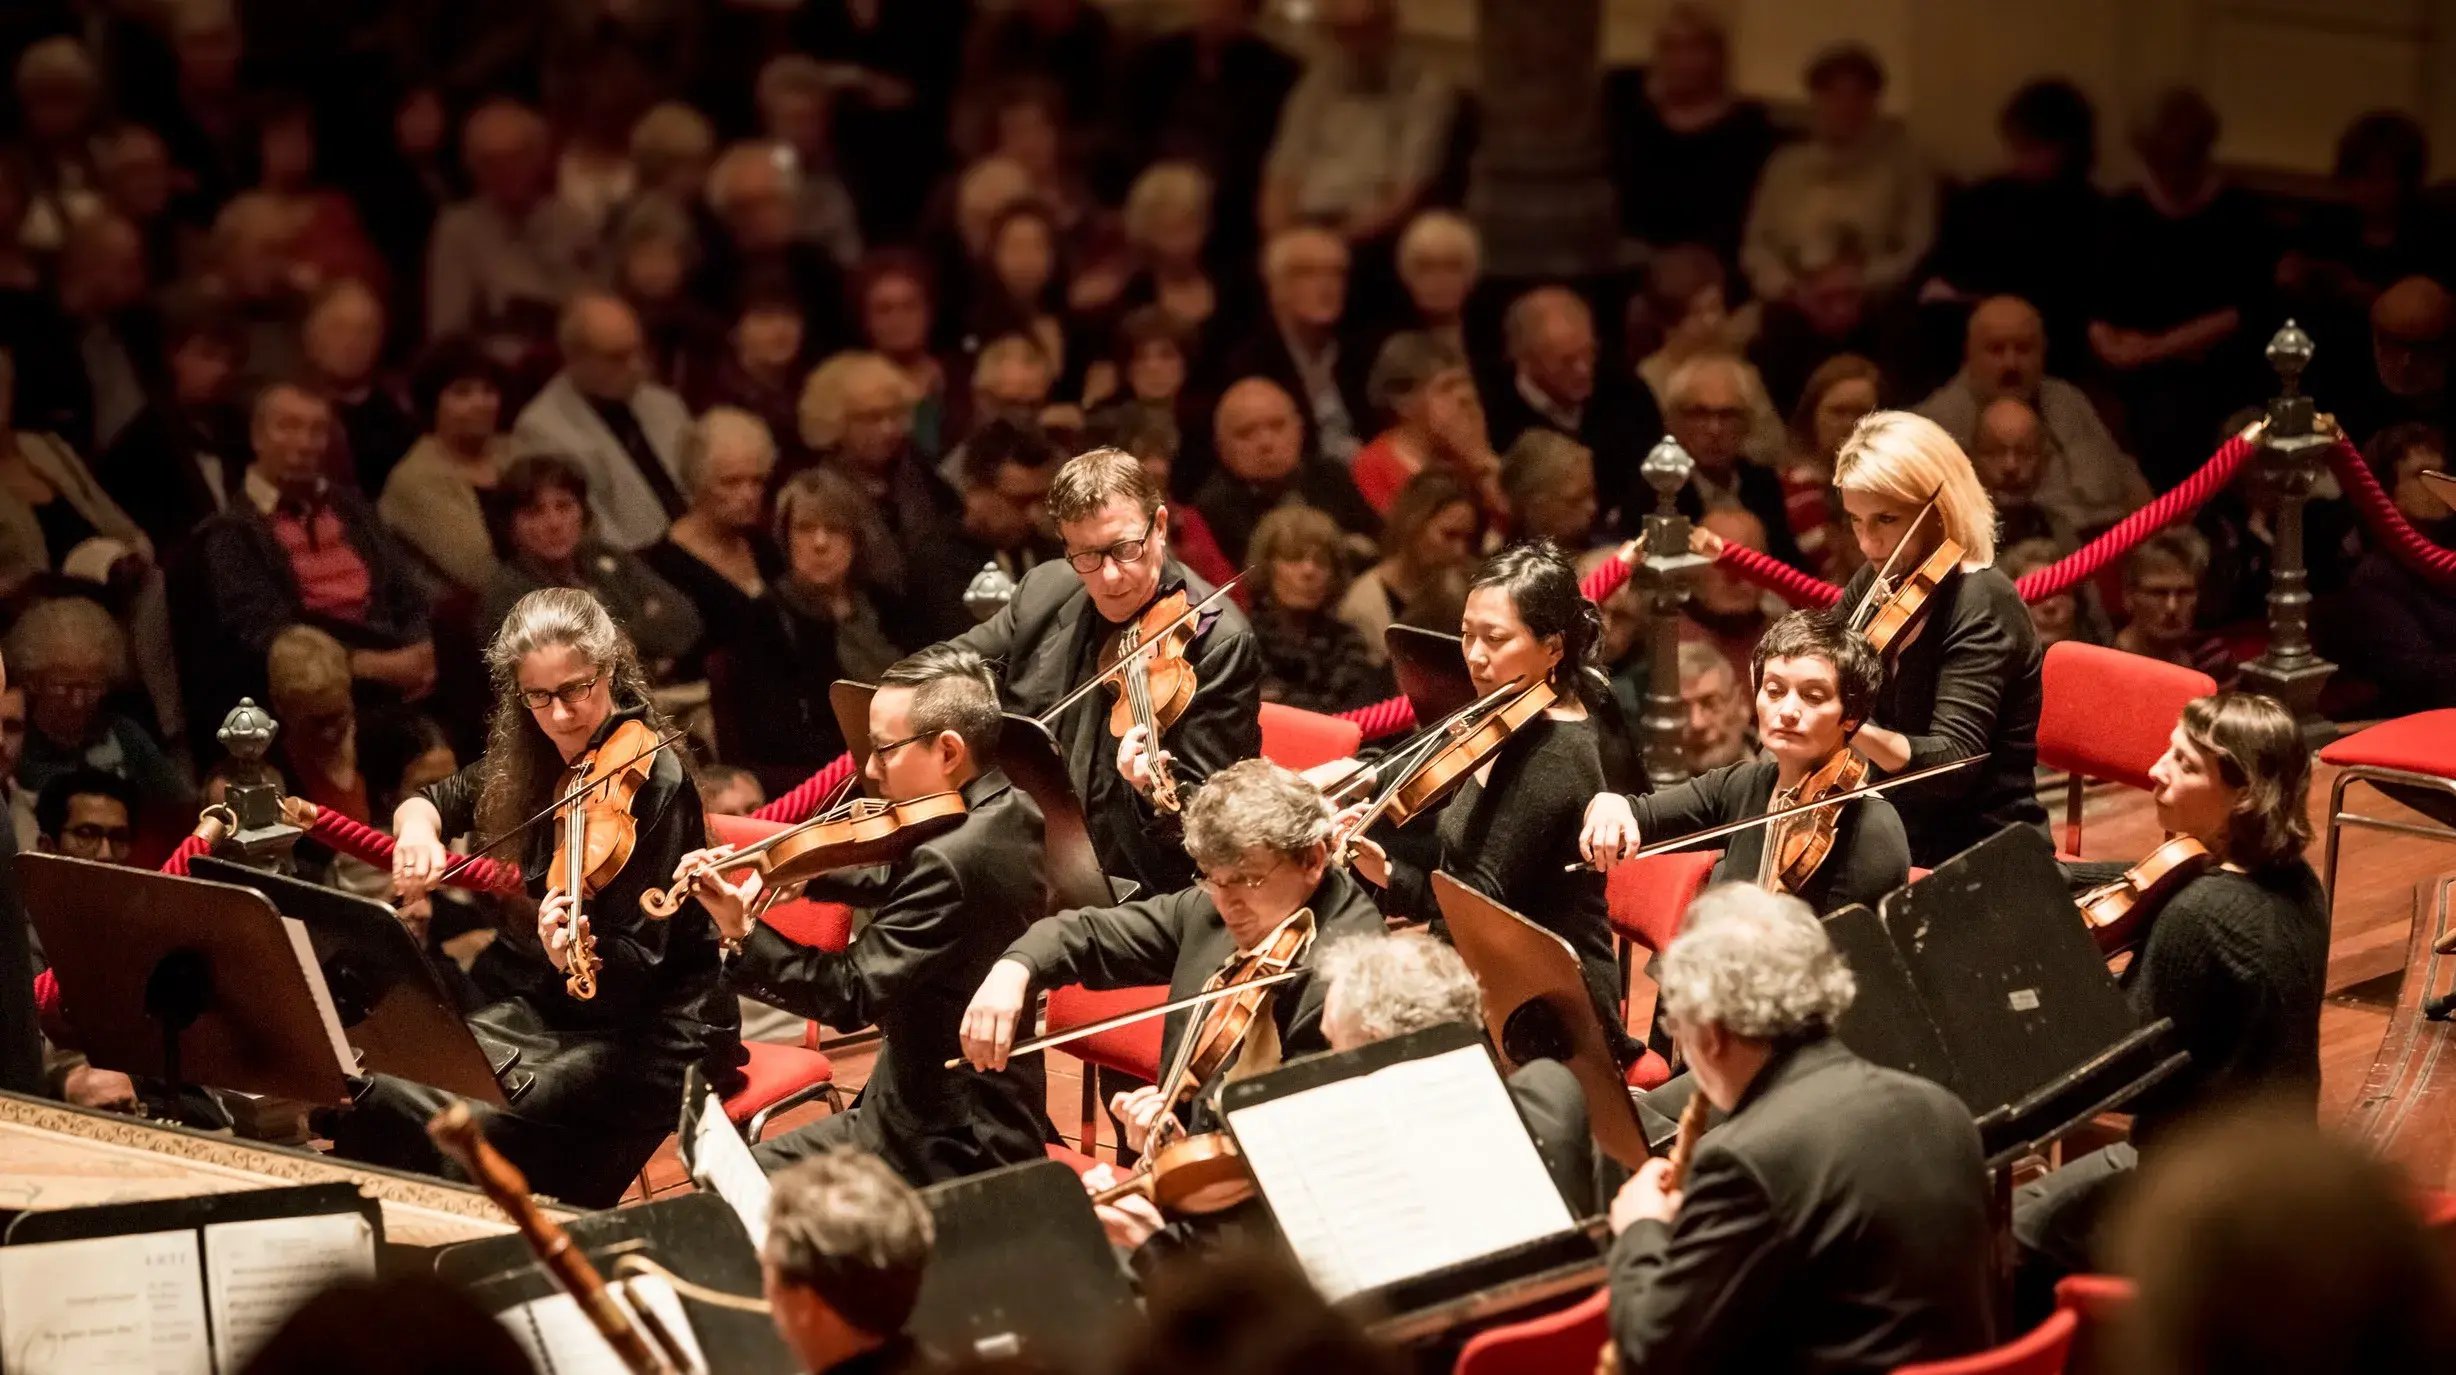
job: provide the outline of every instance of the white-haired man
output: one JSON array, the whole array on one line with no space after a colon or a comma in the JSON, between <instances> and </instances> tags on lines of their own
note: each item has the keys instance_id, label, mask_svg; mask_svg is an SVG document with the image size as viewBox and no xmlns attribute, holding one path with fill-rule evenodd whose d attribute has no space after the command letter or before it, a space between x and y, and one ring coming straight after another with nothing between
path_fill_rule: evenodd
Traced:
<instances>
[{"instance_id":1,"label":"white-haired man","mask_svg":"<svg viewBox=\"0 0 2456 1375\"><path fill-rule=\"evenodd\" d=\"M679 477L679 460L692 415L678 395L650 378L645 337L638 316L627 302L612 293L589 291L577 294L563 311L558 336L564 367L519 414L513 429L513 447L520 454L555 453L569 457L586 472L595 534L617 549L639 549L657 541L688 505Z\"/></svg>"},{"instance_id":2,"label":"white-haired man","mask_svg":"<svg viewBox=\"0 0 2456 1375\"><path fill-rule=\"evenodd\" d=\"M1856 992L1852 977L1805 903L1743 884L1711 889L1690 908L1682 933L1658 959L1659 1009L1692 1069L1694 1091L1705 1093L1722 1118L1701 1140L1684 1188L1667 1187L1668 1161L1648 1161L1611 1206L1610 1327L1624 1373L1711 1370L1886 1371L1903 1364L1968 1354L1992 1340L1990 1202L1977 1130L1968 1109L1942 1086L1860 1060L1832 1032Z\"/></svg>"}]
</instances>

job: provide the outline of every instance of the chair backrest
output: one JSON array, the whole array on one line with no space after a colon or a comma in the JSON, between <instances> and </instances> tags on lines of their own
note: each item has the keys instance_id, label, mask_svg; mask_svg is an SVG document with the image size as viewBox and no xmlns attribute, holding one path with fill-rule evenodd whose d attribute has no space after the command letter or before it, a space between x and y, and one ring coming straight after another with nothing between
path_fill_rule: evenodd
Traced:
<instances>
[{"instance_id":1,"label":"chair backrest","mask_svg":"<svg viewBox=\"0 0 2456 1375\"><path fill-rule=\"evenodd\" d=\"M2063 1375L2080 1322L2073 1311L2059 1308L2037 1327L2003 1345L1965 1357L1895 1366L1892 1375Z\"/></svg>"},{"instance_id":2,"label":"chair backrest","mask_svg":"<svg viewBox=\"0 0 2456 1375\"><path fill-rule=\"evenodd\" d=\"M1607 917L1615 931L1651 951L1660 953L1677 933L1686 910L1704 886L1721 850L1662 854L1615 865L1607 881Z\"/></svg>"},{"instance_id":3,"label":"chair backrest","mask_svg":"<svg viewBox=\"0 0 2456 1375\"><path fill-rule=\"evenodd\" d=\"M1261 756L1290 769L1299 770L1354 756L1361 742L1361 727L1352 721L1271 702L1260 703Z\"/></svg>"},{"instance_id":4,"label":"chair backrest","mask_svg":"<svg viewBox=\"0 0 2456 1375\"><path fill-rule=\"evenodd\" d=\"M1155 1016L1091 1035L1060 1048L1082 1061L1150 1081L1158 1080L1165 1019ZM1044 1030L1052 1034L1126 1012L1157 1006L1167 1000L1167 986L1145 986L1097 992L1075 984L1050 989Z\"/></svg>"},{"instance_id":5,"label":"chair backrest","mask_svg":"<svg viewBox=\"0 0 2456 1375\"><path fill-rule=\"evenodd\" d=\"M2048 647L2043 669L2043 700L2038 732L2038 760L2048 768L2145 790L2153 788L2148 771L2165 750L2169 736L2187 702L2217 691L2214 679L2200 671L2101 646L2067 640Z\"/></svg>"},{"instance_id":6,"label":"chair backrest","mask_svg":"<svg viewBox=\"0 0 2456 1375\"><path fill-rule=\"evenodd\" d=\"M791 941L829 952L842 952L849 943L853 919L852 909L842 904L797 898L770 905L761 920ZM711 815L706 820L715 843L738 846L751 843L783 828L783 823L745 816Z\"/></svg>"},{"instance_id":7,"label":"chair backrest","mask_svg":"<svg viewBox=\"0 0 2456 1375\"><path fill-rule=\"evenodd\" d=\"M1471 1337L1456 1358L1451 1375L1587 1375L1595 1369L1598 1355L1608 1337L1608 1287L1567 1308L1527 1320L1486 1329Z\"/></svg>"},{"instance_id":8,"label":"chair backrest","mask_svg":"<svg viewBox=\"0 0 2456 1375\"><path fill-rule=\"evenodd\" d=\"M2090 1273L2078 1273L2066 1276L2057 1282L2054 1291L2058 1307L2073 1311L2087 1324L2101 1323L2125 1310L2137 1297L2137 1285L2133 1280L2120 1276Z\"/></svg>"}]
</instances>

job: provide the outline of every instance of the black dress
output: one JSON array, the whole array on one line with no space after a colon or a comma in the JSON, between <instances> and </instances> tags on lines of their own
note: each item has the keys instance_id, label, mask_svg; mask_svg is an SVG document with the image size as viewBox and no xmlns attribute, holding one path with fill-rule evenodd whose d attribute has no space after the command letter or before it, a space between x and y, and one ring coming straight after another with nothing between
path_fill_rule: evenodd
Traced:
<instances>
[{"instance_id":1,"label":"black dress","mask_svg":"<svg viewBox=\"0 0 2456 1375\"><path fill-rule=\"evenodd\" d=\"M674 667L676 681L690 681L705 677L706 652L740 643L758 602L758 594L744 592L736 582L667 537L638 551L639 559L698 609L703 634L693 652ZM783 560L771 541L763 534L751 537L753 558L763 582L772 582L783 574Z\"/></svg>"},{"instance_id":2,"label":"black dress","mask_svg":"<svg viewBox=\"0 0 2456 1375\"><path fill-rule=\"evenodd\" d=\"M490 982L509 994L471 1014L470 1025L494 1061L516 1049L518 1057L502 1076L510 1103L504 1110L471 1104L490 1141L525 1174L534 1189L583 1208L611 1207L672 1130L681 1101L685 1071L696 1062L719 1094L739 1086L739 1006L720 986L717 930L693 899L667 921L649 920L638 906L643 892L668 881L682 856L707 844L701 801L677 750L660 752L632 807L637 832L632 857L612 883L588 900L585 909L603 966L593 1000L573 999L527 922L508 928L484 957ZM427 1086L380 1074L370 1077L334 1130L334 1153L369 1163L456 1178L425 1132L425 1123L453 1097ZM446 838L471 833L485 764L482 759L419 794L438 808ZM556 835L551 825L529 831L519 859L531 897L543 898ZM643 711L635 706L611 716L592 745Z\"/></svg>"},{"instance_id":3,"label":"black dress","mask_svg":"<svg viewBox=\"0 0 2456 1375\"><path fill-rule=\"evenodd\" d=\"M1931 869L2012 824L2030 825L2046 835L2046 816L2035 795L2037 732L2041 707L2043 650L2012 582L1993 566L1948 577L1936 591L1915 634L1893 654L1872 714L1872 723L1908 736L1911 755L1904 772L1984 753L1988 761L1888 793L1908 838L1913 864ZM1854 609L1876 575L1873 565L1860 568L1846 586L1839 606Z\"/></svg>"},{"instance_id":4,"label":"black dress","mask_svg":"<svg viewBox=\"0 0 2456 1375\"><path fill-rule=\"evenodd\" d=\"M1820 916L1853 904L1873 904L1908 881L1909 850L1900 819L1884 797L1874 797L1840 808L1832 850L1797 894ZM1713 826L1764 814L1775 789L1778 766L1770 760L1752 760L1721 767L1668 789L1630 799L1643 843L1649 845ZM1715 841L1724 851L1711 876L1711 882L1754 882L1761 862L1768 828L1759 827Z\"/></svg>"},{"instance_id":5,"label":"black dress","mask_svg":"<svg viewBox=\"0 0 2456 1375\"><path fill-rule=\"evenodd\" d=\"M710 663L711 702L721 759L752 770L772 796L790 789L845 751L846 741L830 702L830 686L839 679L871 680L898 657L898 649L884 638L878 617L866 597L855 597L854 614L841 621L813 615L777 585L772 585L755 603L740 636Z\"/></svg>"}]
</instances>

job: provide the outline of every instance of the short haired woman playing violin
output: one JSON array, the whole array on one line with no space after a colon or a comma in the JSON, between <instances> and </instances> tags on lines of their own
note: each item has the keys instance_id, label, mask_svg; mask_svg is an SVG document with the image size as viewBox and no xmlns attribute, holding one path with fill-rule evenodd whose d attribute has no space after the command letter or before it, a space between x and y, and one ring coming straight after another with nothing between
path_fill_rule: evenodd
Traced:
<instances>
[{"instance_id":1,"label":"short haired woman playing violin","mask_svg":"<svg viewBox=\"0 0 2456 1375\"><path fill-rule=\"evenodd\" d=\"M509 1068L497 1071L510 1105L496 1110L474 1104L489 1140L541 1191L586 1208L612 1206L672 1128L688 1066L697 1061L720 1094L737 1082L741 1052L737 1005L721 990L718 933L696 902L662 922L641 912L638 899L706 841L703 811L680 749L652 747L673 733L650 701L635 648L599 603L584 590L555 588L527 594L509 612L486 653L496 695L485 754L460 772L404 800L395 811L394 888L406 900L425 894L450 873L445 839L475 832L491 841L520 831L506 846L539 903L535 930L509 930L481 956L471 976L493 1001L469 1016L491 1058L507 1046L520 1052ZM452 1095L379 1073L371 1077L332 1132L338 1155L438 1175L451 1172L424 1128ZM556 857L572 836L563 813L520 829L591 767L626 778L590 794L581 849L601 862L574 894Z\"/></svg>"}]
</instances>

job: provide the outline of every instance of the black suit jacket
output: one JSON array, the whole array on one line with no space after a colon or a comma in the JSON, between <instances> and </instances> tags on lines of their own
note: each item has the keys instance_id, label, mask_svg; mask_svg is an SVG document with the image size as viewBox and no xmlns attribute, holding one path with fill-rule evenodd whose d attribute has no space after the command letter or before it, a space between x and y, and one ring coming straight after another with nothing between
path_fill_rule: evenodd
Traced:
<instances>
[{"instance_id":1,"label":"black suit jacket","mask_svg":"<svg viewBox=\"0 0 2456 1375\"><path fill-rule=\"evenodd\" d=\"M1507 1077L1506 1086L1547 1170L1575 1217L1591 1217L1605 1209L1626 1171L1595 1150L1583 1087L1566 1065L1553 1059L1531 1060Z\"/></svg>"},{"instance_id":2,"label":"black suit jacket","mask_svg":"<svg viewBox=\"0 0 2456 1375\"><path fill-rule=\"evenodd\" d=\"M1204 481L1193 502L1231 564L1242 567L1246 562L1251 537L1264 516L1284 504L1302 504L1321 510L1346 531L1369 536L1379 533L1380 520L1361 496L1347 470L1308 453L1288 482L1273 489L1236 477L1224 469L1214 471Z\"/></svg>"},{"instance_id":3,"label":"black suit jacket","mask_svg":"<svg viewBox=\"0 0 2456 1375\"><path fill-rule=\"evenodd\" d=\"M1491 439L1497 452L1505 452L1527 430L1541 428L1569 434L1592 451L1602 523L1634 533L1638 521L1653 508L1653 493L1639 473L1646 455L1665 432L1662 417L1650 389L1627 370L1607 361L1598 370L1594 391L1582 411L1577 431L1567 431L1536 409L1521 395L1513 372L1480 381Z\"/></svg>"},{"instance_id":4,"label":"black suit jacket","mask_svg":"<svg viewBox=\"0 0 2456 1375\"><path fill-rule=\"evenodd\" d=\"M1114 629L1095 609L1079 578L1060 560L1038 566L1021 579L1005 609L953 640L998 665L1004 707L1018 714L1038 716L1091 675L1102 647ZM1096 854L1109 873L1137 880L1146 894L1170 892L1190 884L1194 875L1172 818L1165 818L1119 777L1108 720L1113 694L1104 689L1087 695L1051 725L1083 807ZM1162 738L1184 798L1213 772L1261 752L1258 716L1261 662L1249 625L1233 603L1224 599L1203 619L1188 654L1199 686L1189 706ZM1213 588L1172 560L1164 566L1159 588L1185 587L1190 605L1208 595Z\"/></svg>"},{"instance_id":5,"label":"black suit jacket","mask_svg":"<svg viewBox=\"0 0 2456 1375\"><path fill-rule=\"evenodd\" d=\"M1776 1053L1726 1120L1702 1137L1675 1222L1638 1221L1617 1237L1610 1254L1611 1326L1624 1372L1885 1372L1899 1365L1968 1354L1992 1341L1989 1197L1978 1134L1967 1108L1941 1086L1863 1061L1832 1038Z\"/></svg>"},{"instance_id":6,"label":"black suit jacket","mask_svg":"<svg viewBox=\"0 0 2456 1375\"><path fill-rule=\"evenodd\" d=\"M148 404L133 417L95 464L96 477L111 496L152 541L160 556L169 557L209 518L228 505L243 503L244 472L252 456L239 418L218 408L204 416L190 416L158 401ZM215 493L197 459L200 454L210 454L221 460L222 491Z\"/></svg>"},{"instance_id":7,"label":"black suit jacket","mask_svg":"<svg viewBox=\"0 0 2456 1375\"><path fill-rule=\"evenodd\" d=\"M993 770L964 786L968 812L963 823L919 846L893 867L848 875L841 886L819 879L808 886L809 896L874 904L871 920L841 953L795 944L764 924L755 929L727 970L735 990L837 1027L877 1025L884 1040L856 1108L876 1118L874 1138L900 1175L920 1185L1044 1157L1046 1083L1042 1057L1021 1057L994 1074L943 1067L956 1054L964 1007L1007 945L1048 908L1041 816L1030 798Z\"/></svg>"},{"instance_id":8,"label":"black suit jacket","mask_svg":"<svg viewBox=\"0 0 2456 1375\"><path fill-rule=\"evenodd\" d=\"M1322 435L1296 363L1275 320L1265 310L1248 335L1225 351L1189 413L1206 419L1185 436L1178 467L1173 474L1173 484L1180 493L1194 491L1217 466L1215 443L1208 418L1216 412L1218 400L1233 383L1249 377L1267 378L1283 389L1295 402L1305 429L1304 449L1307 454L1322 454ZM1360 446L1380 431L1381 424L1369 401L1367 382L1382 340L1359 330L1342 330L1332 368L1334 380Z\"/></svg>"}]
</instances>

